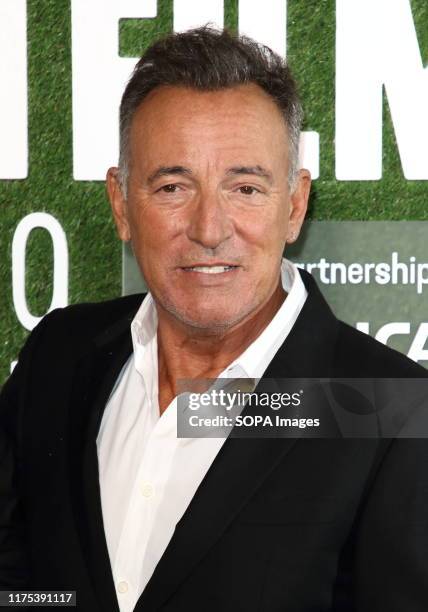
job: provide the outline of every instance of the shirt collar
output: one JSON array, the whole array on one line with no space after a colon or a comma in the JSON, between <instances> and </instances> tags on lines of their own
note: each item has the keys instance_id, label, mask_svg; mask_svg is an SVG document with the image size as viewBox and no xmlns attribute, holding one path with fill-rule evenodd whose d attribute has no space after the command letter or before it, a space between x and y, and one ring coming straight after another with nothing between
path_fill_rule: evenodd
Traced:
<instances>
[{"instance_id":1,"label":"shirt collar","mask_svg":"<svg viewBox=\"0 0 428 612\"><path fill-rule=\"evenodd\" d=\"M249 377L257 379L261 378L264 372L275 354L286 338L293 326L307 297L307 292L296 266L290 261L283 257L281 267L281 276L282 286L288 295L270 322L262 332L245 351L232 362L220 376L231 378Z\"/></svg>"}]
</instances>

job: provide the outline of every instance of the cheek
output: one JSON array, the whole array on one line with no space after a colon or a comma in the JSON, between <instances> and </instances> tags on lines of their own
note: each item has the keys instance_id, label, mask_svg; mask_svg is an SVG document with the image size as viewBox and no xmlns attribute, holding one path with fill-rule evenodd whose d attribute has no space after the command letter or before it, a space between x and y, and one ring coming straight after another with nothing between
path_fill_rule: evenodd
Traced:
<instances>
[{"instance_id":1,"label":"cheek","mask_svg":"<svg viewBox=\"0 0 428 612\"><path fill-rule=\"evenodd\" d=\"M277 231L279 236L285 239L287 232L289 220L289 213L290 207L286 203L282 203L279 207L277 213L277 217L275 227Z\"/></svg>"},{"instance_id":2,"label":"cheek","mask_svg":"<svg viewBox=\"0 0 428 612\"><path fill-rule=\"evenodd\" d=\"M142 210L139 215L132 219L132 233L134 250L138 250L140 254L156 254L156 258L163 259L167 258L174 248L176 238L180 231L180 225L176 216L165 210L159 210L147 208Z\"/></svg>"},{"instance_id":3,"label":"cheek","mask_svg":"<svg viewBox=\"0 0 428 612\"><path fill-rule=\"evenodd\" d=\"M287 233L287 218L285 213L280 213L269 218L264 218L260 215L256 217L246 219L245 225L242 226L241 237L246 244L253 248L255 252L262 252L265 257L269 258L284 250Z\"/></svg>"},{"instance_id":4,"label":"cheek","mask_svg":"<svg viewBox=\"0 0 428 612\"><path fill-rule=\"evenodd\" d=\"M271 233L273 244L274 242L276 246L276 250L280 250L282 252L284 249L287 237L288 229L288 211L285 205L280 207L279 211Z\"/></svg>"}]
</instances>

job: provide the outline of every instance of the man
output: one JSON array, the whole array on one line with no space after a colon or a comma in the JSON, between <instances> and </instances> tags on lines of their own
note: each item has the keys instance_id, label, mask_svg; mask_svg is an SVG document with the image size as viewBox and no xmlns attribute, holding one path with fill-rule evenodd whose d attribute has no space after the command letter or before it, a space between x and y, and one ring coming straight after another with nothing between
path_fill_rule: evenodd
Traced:
<instances>
[{"instance_id":1,"label":"man","mask_svg":"<svg viewBox=\"0 0 428 612\"><path fill-rule=\"evenodd\" d=\"M427 448L426 440L386 439L179 439L176 434L176 406L179 380L208 378L365 377L422 378L426 371L334 318L311 277L281 258L285 244L296 241L305 215L311 176L297 165L301 112L294 82L282 59L252 41L204 28L168 37L154 44L137 64L121 103L121 150L119 167L108 170L107 187L120 239L130 241L151 293L146 296L132 296L101 304L83 304L50 313L32 333L0 400L2 424L14 450L16 477L14 481L22 508L20 519L14 505L4 518L16 532L25 521L28 557L28 589L76 589L78 610L96 612L142 610L270 611L357 610L368 612L425 610L428 603Z\"/></svg>"}]
</instances>

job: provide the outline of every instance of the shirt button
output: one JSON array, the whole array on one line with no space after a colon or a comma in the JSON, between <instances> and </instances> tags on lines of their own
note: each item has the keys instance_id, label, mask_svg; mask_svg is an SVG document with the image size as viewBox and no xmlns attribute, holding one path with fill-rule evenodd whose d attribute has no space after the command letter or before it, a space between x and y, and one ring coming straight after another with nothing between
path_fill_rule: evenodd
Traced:
<instances>
[{"instance_id":1,"label":"shirt button","mask_svg":"<svg viewBox=\"0 0 428 612\"><path fill-rule=\"evenodd\" d=\"M128 590L128 583L125 581L120 581L117 586L117 588L118 592L122 594L127 592Z\"/></svg>"},{"instance_id":2,"label":"shirt button","mask_svg":"<svg viewBox=\"0 0 428 612\"><path fill-rule=\"evenodd\" d=\"M146 482L142 484L141 491L143 496L147 498L151 498L154 494L154 487L151 483L147 482Z\"/></svg>"}]
</instances>

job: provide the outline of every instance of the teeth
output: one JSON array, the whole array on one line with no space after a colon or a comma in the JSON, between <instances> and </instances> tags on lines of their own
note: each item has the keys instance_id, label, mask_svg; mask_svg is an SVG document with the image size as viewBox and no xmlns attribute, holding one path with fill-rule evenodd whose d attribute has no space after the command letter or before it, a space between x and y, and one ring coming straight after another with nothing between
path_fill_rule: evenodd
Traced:
<instances>
[{"instance_id":1,"label":"teeth","mask_svg":"<svg viewBox=\"0 0 428 612\"><path fill-rule=\"evenodd\" d=\"M193 271L211 274L218 274L232 269L234 267L232 266L195 266L197 267L188 268L188 269Z\"/></svg>"}]
</instances>

